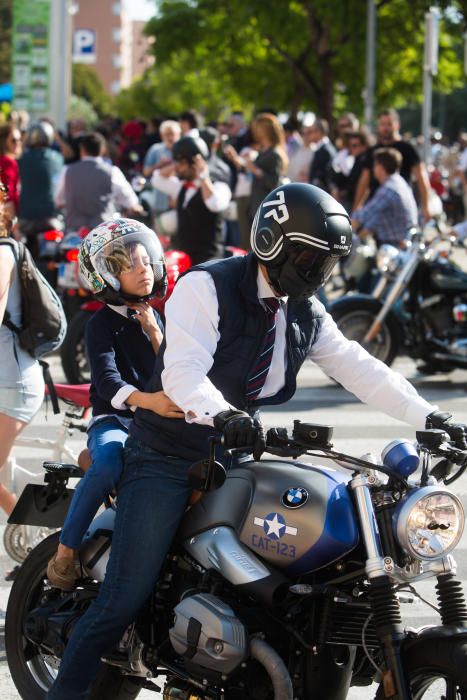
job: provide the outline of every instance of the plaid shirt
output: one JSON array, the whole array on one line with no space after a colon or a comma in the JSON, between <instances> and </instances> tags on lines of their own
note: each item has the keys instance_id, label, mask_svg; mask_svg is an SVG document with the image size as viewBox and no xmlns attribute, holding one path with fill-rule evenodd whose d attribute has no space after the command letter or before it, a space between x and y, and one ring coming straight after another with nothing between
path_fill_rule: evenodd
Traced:
<instances>
[{"instance_id":1,"label":"plaid shirt","mask_svg":"<svg viewBox=\"0 0 467 700\"><path fill-rule=\"evenodd\" d=\"M352 218L360 223L364 228L373 232L379 244L399 242L406 239L408 230L412 227L417 226L418 220L417 205L411 187L399 174L395 173L388 178L376 191L371 200L361 208L353 213Z\"/></svg>"}]
</instances>

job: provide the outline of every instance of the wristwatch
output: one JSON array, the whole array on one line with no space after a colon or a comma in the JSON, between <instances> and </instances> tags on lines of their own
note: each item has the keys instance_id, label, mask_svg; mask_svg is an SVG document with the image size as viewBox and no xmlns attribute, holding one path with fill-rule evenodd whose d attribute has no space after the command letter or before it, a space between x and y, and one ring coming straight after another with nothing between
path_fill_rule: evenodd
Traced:
<instances>
[{"instance_id":1,"label":"wristwatch","mask_svg":"<svg viewBox=\"0 0 467 700\"><path fill-rule=\"evenodd\" d=\"M209 170L206 170L204 171L198 175L199 179L203 181L209 179L210 177L210 175Z\"/></svg>"}]
</instances>

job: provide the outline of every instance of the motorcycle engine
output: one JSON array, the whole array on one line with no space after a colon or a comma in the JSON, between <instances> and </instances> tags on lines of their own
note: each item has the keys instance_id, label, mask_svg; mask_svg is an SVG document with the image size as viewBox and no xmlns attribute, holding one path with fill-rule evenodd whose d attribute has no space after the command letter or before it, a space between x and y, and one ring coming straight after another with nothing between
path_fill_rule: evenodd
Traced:
<instances>
[{"instance_id":1,"label":"motorcycle engine","mask_svg":"<svg viewBox=\"0 0 467 700\"><path fill-rule=\"evenodd\" d=\"M218 598L210 594L196 594L181 601L174 609L175 619L173 627L169 630L170 640L176 653L193 663L214 671L224 674L230 674L246 658L248 650L247 636L245 627L235 615L232 609Z\"/></svg>"}]
</instances>

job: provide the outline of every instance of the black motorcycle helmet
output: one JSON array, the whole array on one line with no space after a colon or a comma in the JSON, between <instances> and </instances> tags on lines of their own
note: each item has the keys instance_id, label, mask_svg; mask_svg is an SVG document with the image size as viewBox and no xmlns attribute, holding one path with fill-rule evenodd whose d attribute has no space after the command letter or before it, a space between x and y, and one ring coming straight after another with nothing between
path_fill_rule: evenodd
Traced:
<instances>
[{"instance_id":1,"label":"black motorcycle helmet","mask_svg":"<svg viewBox=\"0 0 467 700\"><path fill-rule=\"evenodd\" d=\"M263 201L256 212L251 231L251 248L258 260L266 266L271 284L278 295L296 299L309 297L318 291L328 280L335 265L340 258L349 254L352 243L352 228L350 219L344 208L331 196L320 188L304 183L289 183L281 186L272 191Z\"/></svg>"},{"instance_id":2,"label":"black motorcycle helmet","mask_svg":"<svg viewBox=\"0 0 467 700\"><path fill-rule=\"evenodd\" d=\"M44 121L40 121L32 124L28 129L26 137L26 145L30 148L46 148L52 146L54 139L54 129L50 123Z\"/></svg>"},{"instance_id":3,"label":"black motorcycle helmet","mask_svg":"<svg viewBox=\"0 0 467 700\"><path fill-rule=\"evenodd\" d=\"M173 160L185 160L192 164L196 155L201 155L206 161L209 157L209 151L206 143L201 137L194 137L184 136L174 143L172 150L172 154Z\"/></svg>"}]
</instances>

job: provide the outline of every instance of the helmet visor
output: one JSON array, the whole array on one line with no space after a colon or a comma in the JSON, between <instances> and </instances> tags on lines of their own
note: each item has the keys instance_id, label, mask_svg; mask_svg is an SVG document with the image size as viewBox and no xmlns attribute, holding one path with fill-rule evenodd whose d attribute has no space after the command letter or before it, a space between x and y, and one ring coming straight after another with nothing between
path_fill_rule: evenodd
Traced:
<instances>
[{"instance_id":1,"label":"helmet visor","mask_svg":"<svg viewBox=\"0 0 467 700\"><path fill-rule=\"evenodd\" d=\"M165 282L165 263L160 243L156 236L143 236L139 233L133 233L107 241L94 256L94 265L96 270L109 285L116 291L120 290L122 276L132 272L140 272L144 279L153 279L153 290Z\"/></svg>"},{"instance_id":2,"label":"helmet visor","mask_svg":"<svg viewBox=\"0 0 467 700\"><path fill-rule=\"evenodd\" d=\"M327 252L320 251L316 249L308 247L299 246L290 251L289 257L298 275L312 287L317 289L327 282L339 257L331 255Z\"/></svg>"}]
</instances>

